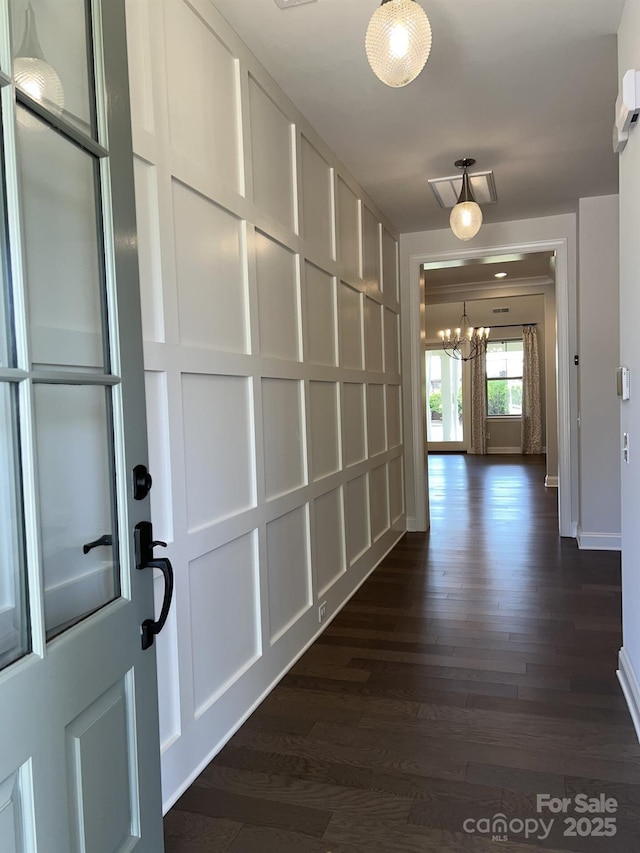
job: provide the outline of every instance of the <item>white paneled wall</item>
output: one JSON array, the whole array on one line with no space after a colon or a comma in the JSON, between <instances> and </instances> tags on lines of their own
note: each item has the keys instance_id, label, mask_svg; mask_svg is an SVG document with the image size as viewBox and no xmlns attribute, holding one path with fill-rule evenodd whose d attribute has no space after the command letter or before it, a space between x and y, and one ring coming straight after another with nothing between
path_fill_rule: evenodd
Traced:
<instances>
[{"instance_id":1,"label":"white paneled wall","mask_svg":"<svg viewBox=\"0 0 640 853\"><path fill-rule=\"evenodd\" d=\"M164 800L167 808L321 629L318 606L325 601L329 620L398 539L405 527L399 347L397 243L393 230L207 0L128 0L129 46L151 470L155 478L151 506L156 538L167 540L176 576L175 601L168 626L158 641Z\"/></svg>"}]
</instances>

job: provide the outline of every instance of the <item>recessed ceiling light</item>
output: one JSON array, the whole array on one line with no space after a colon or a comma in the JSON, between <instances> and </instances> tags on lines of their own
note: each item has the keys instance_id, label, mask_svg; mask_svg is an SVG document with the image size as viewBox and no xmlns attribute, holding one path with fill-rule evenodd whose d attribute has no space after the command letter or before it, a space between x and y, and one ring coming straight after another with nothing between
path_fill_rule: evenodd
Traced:
<instances>
[{"instance_id":1,"label":"recessed ceiling light","mask_svg":"<svg viewBox=\"0 0 640 853\"><path fill-rule=\"evenodd\" d=\"M508 274L505 272L500 272L495 274L495 278L502 279L506 277L507 277Z\"/></svg>"},{"instance_id":2,"label":"recessed ceiling light","mask_svg":"<svg viewBox=\"0 0 640 853\"><path fill-rule=\"evenodd\" d=\"M277 6L283 9L291 7L305 4L313 2L316 2L316 0L274 0Z\"/></svg>"}]
</instances>

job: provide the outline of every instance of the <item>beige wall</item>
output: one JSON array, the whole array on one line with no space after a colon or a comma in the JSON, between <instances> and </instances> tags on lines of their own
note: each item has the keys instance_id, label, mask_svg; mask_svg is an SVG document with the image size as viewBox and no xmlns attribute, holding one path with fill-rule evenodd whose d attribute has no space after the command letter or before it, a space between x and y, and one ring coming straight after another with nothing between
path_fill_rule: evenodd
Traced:
<instances>
[{"instance_id":1,"label":"beige wall","mask_svg":"<svg viewBox=\"0 0 640 853\"><path fill-rule=\"evenodd\" d=\"M620 360L619 345L620 310L619 301L619 226L618 219L619 199L617 195L580 200L579 215L579 396L580 418L579 442L580 462L580 511L578 540L582 548L619 548L621 519L620 444L620 405L616 392L616 369Z\"/></svg>"}]
</instances>

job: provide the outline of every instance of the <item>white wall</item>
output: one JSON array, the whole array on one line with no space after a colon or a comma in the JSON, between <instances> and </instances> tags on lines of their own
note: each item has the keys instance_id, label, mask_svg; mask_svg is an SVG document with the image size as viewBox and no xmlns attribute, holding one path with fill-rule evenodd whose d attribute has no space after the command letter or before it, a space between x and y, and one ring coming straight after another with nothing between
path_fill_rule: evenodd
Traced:
<instances>
[{"instance_id":1,"label":"white wall","mask_svg":"<svg viewBox=\"0 0 640 853\"><path fill-rule=\"evenodd\" d=\"M566 432L565 444L569 449L567 459L559 458L559 467L567 466L570 488L564 487L561 493L563 527L563 535L576 535L578 516L577 391L576 369L566 367L570 354L577 352L577 223L574 213L556 216L484 225L476 238L463 245L449 229L403 234L400 239L400 264L403 336L405 447L407 497L407 521L409 529L421 529L425 519L424 504L423 454L421 413L415 401L420 400L422 381L419 371L421 346L420 333L421 312L420 265L426 261L458 257L468 252L478 256L505 249L539 251L543 243L557 243L561 248L558 259L567 268L555 270L560 314L567 317L567 330L558 329L558 341L560 349L560 382L564 371L568 393L559 397L565 408L547 419L558 418L560 429ZM554 400L547 395L548 406L554 406ZM548 450L553 436L547 436Z\"/></svg>"},{"instance_id":2,"label":"white wall","mask_svg":"<svg viewBox=\"0 0 640 853\"><path fill-rule=\"evenodd\" d=\"M619 234L618 215L619 197L615 196L581 199L579 205L579 397L580 419L579 442L580 474L580 510L578 541L581 548L618 549L620 545L620 407L616 392L616 370L619 360Z\"/></svg>"},{"instance_id":3,"label":"white wall","mask_svg":"<svg viewBox=\"0 0 640 853\"><path fill-rule=\"evenodd\" d=\"M129 0L127 5L151 470L154 476L152 514L157 538L167 540L176 575L176 597L168 626L158 642L164 808L170 805L319 631L319 603L326 601L329 620L399 538L405 527L404 507L397 238L391 227L207 0Z\"/></svg>"},{"instance_id":4,"label":"white wall","mask_svg":"<svg viewBox=\"0 0 640 853\"><path fill-rule=\"evenodd\" d=\"M631 369L632 383L631 399L621 405L621 432L628 432L630 437L630 459L628 465L622 464L622 523L623 647L620 657L622 683L640 736L640 691L638 684L640 673L640 620L638 616L638 602L640 598L640 495L638 488L640 476L640 429L640 352L637 346L637 323L640 316L640 289L638 282L640 267L640 242L638 238L638 224L640 220L640 195L637 190L640 180L640 137L637 130L630 135L629 143L620 158L620 361ZM640 69L640 0L627 0L618 34L619 56L619 79L629 69Z\"/></svg>"}]
</instances>

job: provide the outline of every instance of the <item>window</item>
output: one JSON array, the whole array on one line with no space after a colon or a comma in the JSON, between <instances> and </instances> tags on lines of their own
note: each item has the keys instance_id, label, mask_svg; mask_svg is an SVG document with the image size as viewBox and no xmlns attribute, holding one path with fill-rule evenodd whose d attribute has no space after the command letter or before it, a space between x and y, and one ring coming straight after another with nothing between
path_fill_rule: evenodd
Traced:
<instances>
[{"instance_id":1,"label":"window","mask_svg":"<svg viewBox=\"0 0 640 853\"><path fill-rule=\"evenodd\" d=\"M520 417L522 404L523 344L521 339L517 340L494 342L489 342L486 354L487 417Z\"/></svg>"}]
</instances>

